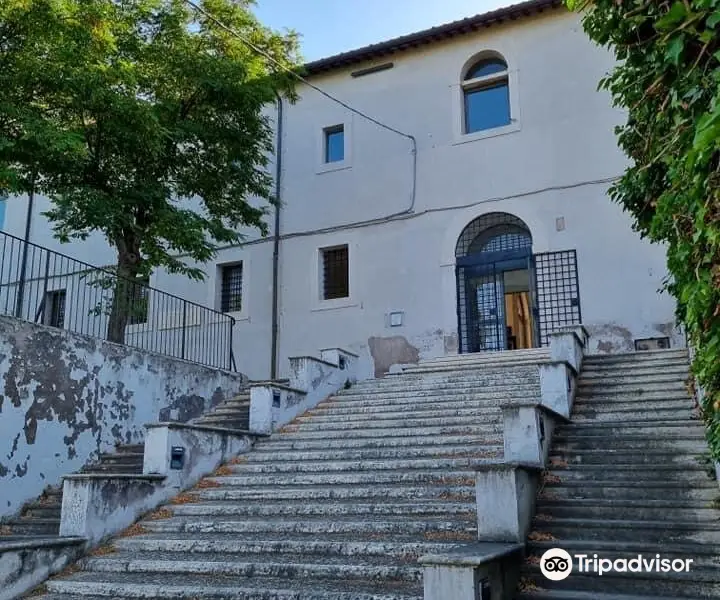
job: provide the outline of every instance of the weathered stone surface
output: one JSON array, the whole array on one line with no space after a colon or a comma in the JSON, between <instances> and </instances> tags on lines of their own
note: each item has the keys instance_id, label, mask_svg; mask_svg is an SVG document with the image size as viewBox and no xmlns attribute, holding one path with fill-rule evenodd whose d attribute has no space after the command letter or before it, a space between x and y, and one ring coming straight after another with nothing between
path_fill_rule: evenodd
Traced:
<instances>
[{"instance_id":1,"label":"weathered stone surface","mask_svg":"<svg viewBox=\"0 0 720 600\"><path fill-rule=\"evenodd\" d=\"M423 568L416 559L425 554L440 554L477 540L475 470L502 455L502 413L497 399L539 397L539 377L527 378L524 364L519 370L524 386L500 384L514 369L507 364L499 368L487 363L478 369L459 368L437 376L401 375L390 381L367 382L341 390L270 437L257 442L253 451L232 462L166 508L168 514L139 523L146 533L115 541L116 552L84 562L85 572L51 582L52 600L67 600L86 594L113 597L218 598L284 600L421 600ZM396 405L403 381L411 402ZM454 387L441 388L453 380L465 390L461 398ZM496 387L492 398L484 393L490 383ZM442 416L444 405L453 408Z\"/></svg>"},{"instance_id":2,"label":"weathered stone surface","mask_svg":"<svg viewBox=\"0 0 720 600\"><path fill-rule=\"evenodd\" d=\"M45 580L49 576L58 572L79 555L84 540L69 538L28 540L19 538L0 542L0 600L13 600L20 597L22 593Z\"/></svg>"},{"instance_id":3,"label":"weathered stone surface","mask_svg":"<svg viewBox=\"0 0 720 600\"><path fill-rule=\"evenodd\" d=\"M160 420L189 421L242 390L248 381L242 375L229 373L59 330L0 316L0 485L4 489L0 502L0 517L12 515L27 501L38 496L46 486L58 484L61 476L78 470L101 453L110 451L116 443L135 443L143 441L145 423Z\"/></svg>"}]
</instances>

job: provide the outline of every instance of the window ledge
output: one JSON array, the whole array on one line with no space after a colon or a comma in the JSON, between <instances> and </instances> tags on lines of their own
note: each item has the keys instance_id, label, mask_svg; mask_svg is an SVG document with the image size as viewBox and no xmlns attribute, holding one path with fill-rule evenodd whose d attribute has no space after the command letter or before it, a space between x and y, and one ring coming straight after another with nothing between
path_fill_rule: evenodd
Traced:
<instances>
[{"instance_id":1,"label":"window ledge","mask_svg":"<svg viewBox=\"0 0 720 600\"><path fill-rule=\"evenodd\" d=\"M322 301L313 308L312 307L311 312L318 312L358 307L361 305L349 298L344 298L342 299Z\"/></svg>"},{"instance_id":2,"label":"window ledge","mask_svg":"<svg viewBox=\"0 0 720 600\"><path fill-rule=\"evenodd\" d=\"M250 318L248 314L244 312L225 312L227 313L222 313L233 318L236 322L245 321L250 321Z\"/></svg>"},{"instance_id":3,"label":"window ledge","mask_svg":"<svg viewBox=\"0 0 720 600\"><path fill-rule=\"evenodd\" d=\"M346 160L344 161L340 161L329 163L324 163L318 166L316 170L316 174L321 174L338 171L351 169L352 165Z\"/></svg>"},{"instance_id":4,"label":"window ledge","mask_svg":"<svg viewBox=\"0 0 720 600\"><path fill-rule=\"evenodd\" d=\"M517 132L521 130L521 126L519 121L515 121L507 125L495 128L462 135L457 137L452 143L452 145L459 145L473 142L509 134Z\"/></svg>"}]
</instances>

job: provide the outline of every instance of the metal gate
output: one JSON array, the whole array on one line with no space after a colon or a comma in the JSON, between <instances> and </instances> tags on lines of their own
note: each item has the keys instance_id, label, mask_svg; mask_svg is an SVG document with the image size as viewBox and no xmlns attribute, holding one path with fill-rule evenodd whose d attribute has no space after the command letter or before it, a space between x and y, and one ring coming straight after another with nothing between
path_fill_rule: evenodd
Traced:
<instances>
[{"instance_id":1,"label":"metal gate","mask_svg":"<svg viewBox=\"0 0 720 600\"><path fill-rule=\"evenodd\" d=\"M505 308L504 273L515 270L527 270L529 291L533 318L533 347L549 345L548 334L564 326L581 323L581 318L576 253L572 250L531 255L523 249L513 251L493 252L458 258L456 267L459 347L461 353L504 350L508 348Z\"/></svg>"},{"instance_id":2,"label":"metal gate","mask_svg":"<svg viewBox=\"0 0 720 600\"><path fill-rule=\"evenodd\" d=\"M540 345L545 346L549 345L549 334L565 326L582 324L576 250L571 250L538 254L534 256L536 297L535 302L535 321Z\"/></svg>"}]
</instances>

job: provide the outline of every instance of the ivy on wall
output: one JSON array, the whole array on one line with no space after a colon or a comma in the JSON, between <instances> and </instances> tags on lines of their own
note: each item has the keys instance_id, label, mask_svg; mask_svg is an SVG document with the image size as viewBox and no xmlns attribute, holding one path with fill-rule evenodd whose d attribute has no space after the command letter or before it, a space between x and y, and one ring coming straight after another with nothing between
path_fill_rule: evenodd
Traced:
<instances>
[{"instance_id":1,"label":"ivy on wall","mask_svg":"<svg viewBox=\"0 0 720 600\"><path fill-rule=\"evenodd\" d=\"M620 146L631 159L632 165L611 188L609 196L633 216L635 229L646 239L667 244L667 263L670 275L665 287L677 299L677 315L696 351L693 370L705 393L702 408L713 458L720 458L720 0L566 0L567 7L581 12L584 30L594 42L611 50L618 61L617 67L600 82L600 87L610 92L615 105L627 111L627 122L616 131Z\"/></svg>"}]
</instances>

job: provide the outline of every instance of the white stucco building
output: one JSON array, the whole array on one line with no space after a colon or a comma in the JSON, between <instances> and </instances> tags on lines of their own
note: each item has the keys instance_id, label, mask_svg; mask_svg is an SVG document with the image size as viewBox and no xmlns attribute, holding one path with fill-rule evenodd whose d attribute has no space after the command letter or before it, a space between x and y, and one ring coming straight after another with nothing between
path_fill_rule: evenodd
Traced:
<instances>
[{"instance_id":1,"label":"white stucco building","mask_svg":"<svg viewBox=\"0 0 720 600\"><path fill-rule=\"evenodd\" d=\"M342 346L360 353L366 375L381 374L392 364L452 353L541 345L553 327L581 322L590 330L592 352L630 351L639 339L668 338L672 346L683 342L674 325L674 301L660 290L666 275L664 249L641 240L632 230L630 218L607 197L607 190L628 164L616 144L613 128L625 119L596 84L612 66L612 56L589 42L578 19L554 0L535 0L311 63L308 78L313 84L392 129L384 128L303 85L299 102L283 105L277 283L276 375L284 375L288 356L308 354L329 346ZM256 379L270 377L273 348L274 237L260 239L252 232L245 246L220 249L204 284L156 273L152 286L234 315L234 354L239 369ZM39 213L46 209L39 198L33 216L31 240L95 264L113 264L113 254L100 237L75 246L60 246ZM24 200L15 198L6 207L5 230L21 237L26 223Z\"/></svg>"}]
</instances>

